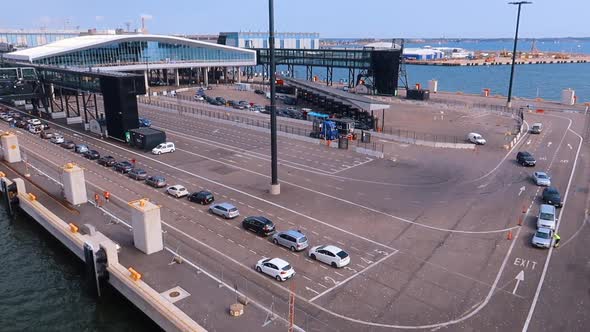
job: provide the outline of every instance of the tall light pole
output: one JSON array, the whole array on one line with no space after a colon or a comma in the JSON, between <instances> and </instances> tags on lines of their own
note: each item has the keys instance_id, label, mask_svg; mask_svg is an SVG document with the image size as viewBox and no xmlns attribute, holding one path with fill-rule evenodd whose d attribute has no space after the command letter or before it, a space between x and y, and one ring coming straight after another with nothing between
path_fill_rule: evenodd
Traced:
<instances>
[{"instance_id":1,"label":"tall light pole","mask_svg":"<svg viewBox=\"0 0 590 332\"><path fill-rule=\"evenodd\" d=\"M275 58L274 18L274 0L269 0L269 41L270 63L270 112L271 122L270 120L271 128L271 184L270 195L276 195L280 194L280 185L278 181L278 164L277 137L276 109L275 90L276 77L275 73L276 69Z\"/></svg>"},{"instance_id":2,"label":"tall light pole","mask_svg":"<svg viewBox=\"0 0 590 332\"><path fill-rule=\"evenodd\" d=\"M515 34L513 50L512 55L512 60L510 76L508 95L507 102L507 107L511 107L512 91L513 81L514 75L515 63L517 48L518 34L519 28L519 24L521 9L522 4L532 4L532 2L526 1L519 1L517 2L509 2L509 4L514 5L518 5L517 19L516 24L516 30Z\"/></svg>"}]
</instances>

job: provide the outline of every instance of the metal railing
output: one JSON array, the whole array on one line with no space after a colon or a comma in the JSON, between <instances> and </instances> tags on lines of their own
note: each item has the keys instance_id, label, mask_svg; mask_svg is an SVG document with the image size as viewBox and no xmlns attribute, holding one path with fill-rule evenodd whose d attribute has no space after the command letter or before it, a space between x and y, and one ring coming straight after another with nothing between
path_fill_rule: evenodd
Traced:
<instances>
[{"instance_id":1,"label":"metal railing","mask_svg":"<svg viewBox=\"0 0 590 332\"><path fill-rule=\"evenodd\" d=\"M395 136L405 141L423 141L439 143L465 143L465 138L460 136L452 135L437 134L425 133L409 130L399 129L401 128L384 127L381 133L390 135Z\"/></svg>"}]
</instances>

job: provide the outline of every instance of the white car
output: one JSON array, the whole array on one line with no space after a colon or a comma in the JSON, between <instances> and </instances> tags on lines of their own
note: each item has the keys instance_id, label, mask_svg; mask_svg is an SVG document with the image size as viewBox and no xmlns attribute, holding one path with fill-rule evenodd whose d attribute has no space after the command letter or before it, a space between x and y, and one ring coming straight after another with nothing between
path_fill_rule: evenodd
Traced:
<instances>
[{"instance_id":1,"label":"white car","mask_svg":"<svg viewBox=\"0 0 590 332\"><path fill-rule=\"evenodd\" d=\"M467 136L467 140L472 143L478 145L485 145L486 143L486 141L480 134L471 132Z\"/></svg>"},{"instance_id":2,"label":"white car","mask_svg":"<svg viewBox=\"0 0 590 332\"><path fill-rule=\"evenodd\" d=\"M541 227L536 231L532 238L532 245L539 248L550 248L552 244L553 235L553 231L549 228Z\"/></svg>"},{"instance_id":3,"label":"white car","mask_svg":"<svg viewBox=\"0 0 590 332\"><path fill-rule=\"evenodd\" d=\"M42 124L40 120L35 118L36 119L31 119L27 120L28 123L34 126L37 126Z\"/></svg>"},{"instance_id":4,"label":"white car","mask_svg":"<svg viewBox=\"0 0 590 332\"><path fill-rule=\"evenodd\" d=\"M64 137L58 134L55 134L50 140L51 143L58 144L64 143Z\"/></svg>"},{"instance_id":5,"label":"white car","mask_svg":"<svg viewBox=\"0 0 590 332\"><path fill-rule=\"evenodd\" d=\"M344 267L350 263L350 258L348 254L340 248L332 245L322 245L313 247L309 250L308 254L311 259L320 261L333 267L338 268Z\"/></svg>"},{"instance_id":6,"label":"white car","mask_svg":"<svg viewBox=\"0 0 590 332\"><path fill-rule=\"evenodd\" d=\"M174 143L170 142L166 142L162 143L152 149L152 153L156 155L159 155L163 153L171 153L175 151L175 147Z\"/></svg>"},{"instance_id":7,"label":"white car","mask_svg":"<svg viewBox=\"0 0 590 332\"><path fill-rule=\"evenodd\" d=\"M199 101L204 101L204 97L203 97L199 95L195 95L194 98L194 100Z\"/></svg>"},{"instance_id":8,"label":"white car","mask_svg":"<svg viewBox=\"0 0 590 332\"><path fill-rule=\"evenodd\" d=\"M533 179L536 185L539 186L551 186L551 179L549 175L547 173L538 171L533 173Z\"/></svg>"},{"instance_id":9,"label":"white car","mask_svg":"<svg viewBox=\"0 0 590 332\"><path fill-rule=\"evenodd\" d=\"M288 262L279 258L263 258L257 262L255 268L258 272L266 274L273 277L278 281L285 281L295 275L295 271Z\"/></svg>"},{"instance_id":10,"label":"white car","mask_svg":"<svg viewBox=\"0 0 590 332\"><path fill-rule=\"evenodd\" d=\"M537 218L537 229L546 228L551 230L555 230L557 221L556 210L554 206L546 204L542 204L540 207L539 214Z\"/></svg>"},{"instance_id":11,"label":"white car","mask_svg":"<svg viewBox=\"0 0 590 332\"><path fill-rule=\"evenodd\" d=\"M177 198L178 198L190 195L189 194L189 193L185 187L181 185L174 185L167 188L167 193Z\"/></svg>"}]
</instances>

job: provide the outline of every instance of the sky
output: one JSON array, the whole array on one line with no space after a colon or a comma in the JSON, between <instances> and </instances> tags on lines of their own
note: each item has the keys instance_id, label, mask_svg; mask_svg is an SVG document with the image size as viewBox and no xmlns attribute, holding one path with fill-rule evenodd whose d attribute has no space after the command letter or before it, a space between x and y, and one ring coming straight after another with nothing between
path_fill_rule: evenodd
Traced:
<instances>
[{"instance_id":1,"label":"sky","mask_svg":"<svg viewBox=\"0 0 590 332\"><path fill-rule=\"evenodd\" d=\"M319 32L321 38L494 38L513 37L516 17L516 7L501 0L363 0L275 0L275 31L286 32ZM130 23L131 29L140 27L141 17L145 17L149 32L156 34L216 34L222 31L268 31L268 0L87 0L8 0L3 2L0 12L0 29L30 29L44 27L49 29L78 28L82 29L95 28L101 29L126 28L126 22ZM519 36L535 38L550 37L590 37L590 28L587 23L587 16L590 11L590 0L533 0L534 4L523 6Z\"/></svg>"}]
</instances>

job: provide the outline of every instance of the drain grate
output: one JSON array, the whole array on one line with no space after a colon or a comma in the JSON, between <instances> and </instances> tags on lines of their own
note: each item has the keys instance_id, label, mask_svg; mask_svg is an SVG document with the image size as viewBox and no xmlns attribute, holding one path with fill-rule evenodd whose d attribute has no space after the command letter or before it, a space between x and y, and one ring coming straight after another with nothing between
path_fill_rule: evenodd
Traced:
<instances>
[{"instance_id":1,"label":"drain grate","mask_svg":"<svg viewBox=\"0 0 590 332\"><path fill-rule=\"evenodd\" d=\"M179 286L177 286L173 288L168 290L161 293L160 294L165 298L172 303L174 303L183 299L191 295L185 290Z\"/></svg>"}]
</instances>

